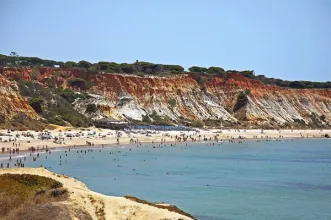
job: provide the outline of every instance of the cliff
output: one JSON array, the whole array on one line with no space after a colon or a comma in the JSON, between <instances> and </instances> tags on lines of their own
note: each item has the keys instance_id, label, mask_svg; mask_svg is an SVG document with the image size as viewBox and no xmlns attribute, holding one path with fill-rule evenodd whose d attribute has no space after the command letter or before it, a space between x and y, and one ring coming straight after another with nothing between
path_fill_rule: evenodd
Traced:
<instances>
[{"instance_id":1,"label":"cliff","mask_svg":"<svg viewBox=\"0 0 331 220\"><path fill-rule=\"evenodd\" d=\"M331 89L295 89L283 88L273 85L266 85L259 81L247 78L235 72L230 73L225 76L203 74L198 76L192 73L178 75L158 76L140 76L125 74L118 74L98 73L75 68L70 69L50 68L1 68L1 78L5 83L0 84L0 94L11 94L11 96L3 95L2 107L0 114L8 118L22 111L33 117L38 116L14 89L10 89L9 84L15 85L18 80L30 81L41 84L46 88L69 88L78 92L86 92L90 94L88 98L76 100L73 104L76 110L90 117L98 118L108 116L122 120L143 120L143 116L155 113L161 116L166 116L174 122L190 122L200 120L211 123L223 121L223 125L236 126L272 127L285 126L298 126L321 127L328 126L331 121ZM85 113L87 104L94 104L99 108L92 114Z\"/></svg>"},{"instance_id":2,"label":"cliff","mask_svg":"<svg viewBox=\"0 0 331 220\"><path fill-rule=\"evenodd\" d=\"M13 122L19 123L25 119L29 119L28 121L40 119L38 115L25 99L20 95L19 90L15 81L9 81L0 74L0 127L6 127L6 128L10 127L10 121L15 121Z\"/></svg>"}]
</instances>

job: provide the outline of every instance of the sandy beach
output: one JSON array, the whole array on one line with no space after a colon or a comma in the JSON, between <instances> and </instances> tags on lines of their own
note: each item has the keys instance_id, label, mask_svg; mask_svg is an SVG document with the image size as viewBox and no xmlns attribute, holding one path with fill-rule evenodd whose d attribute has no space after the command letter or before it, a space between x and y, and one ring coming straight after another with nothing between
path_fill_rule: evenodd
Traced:
<instances>
[{"instance_id":1,"label":"sandy beach","mask_svg":"<svg viewBox=\"0 0 331 220\"><path fill-rule=\"evenodd\" d=\"M15 149L17 148L21 151L26 151L33 146L36 149L44 149L47 147L48 149L65 147L101 146L118 145L125 144L150 143L194 141L238 139L242 140L263 139L287 139L310 138L324 138L327 133L331 137L331 130L263 130L259 129L251 130L237 130L233 129L225 130L216 129L189 131L141 131L137 130L133 131L118 131L107 129L90 128L88 129L62 128L63 129L50 130L44 133L31 131L11 131L9 134L7 130L0 130L0 149L4 148L6 152L11 149Z\"/></svg>"}]
</instances>

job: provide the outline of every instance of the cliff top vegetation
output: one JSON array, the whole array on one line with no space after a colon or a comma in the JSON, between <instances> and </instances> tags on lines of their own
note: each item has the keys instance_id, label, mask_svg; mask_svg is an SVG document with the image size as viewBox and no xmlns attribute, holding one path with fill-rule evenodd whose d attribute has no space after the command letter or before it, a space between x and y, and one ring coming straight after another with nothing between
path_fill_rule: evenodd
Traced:
<instances>
[{"instance_id":1,"label":"cliff top vegetation","mask_svg":"<svg viewBox=\"0 0 331 220\"><path fill-rule=\"evenodd\" d=\"M237 70L225 70L220 67L203 67L195 66L189 67L187 72L181 65L157 64L135 60L137 61L131 64L127 63L118 63L106 61L101 61L96 63L92 63L84 60L78 62L70 61L65 61L67 62L43 59L36 57L28 57L20 56L13 51L9 56L0 54L0 66L7 67L54 67L62 69L69 69L74 68L85 69L89 71L97 73L101 72L106 73L115 73L134 74L139 76L150 75L160 75L183 74L192 73L196 76L202 75L217 75L221 77L226 77L227 74L232 73L238 73L250 79L258 80L266 84L276 85L282 87L299 89L310 88L331 88L331 81L323 82L315 82L302 80L292 81L266 77L265 75L256 75L253 70L235 71Z\"/></svg>"}]
</instances>

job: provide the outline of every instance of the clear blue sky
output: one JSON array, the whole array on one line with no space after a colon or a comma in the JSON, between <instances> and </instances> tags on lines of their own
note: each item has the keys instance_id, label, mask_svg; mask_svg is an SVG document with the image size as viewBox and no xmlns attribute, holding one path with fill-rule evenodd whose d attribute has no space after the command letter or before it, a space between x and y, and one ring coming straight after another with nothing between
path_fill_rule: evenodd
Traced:
<instances>
[{"instance_id":1,"label":"clear blue sky","mask_svg":"<svg viewBox=\"0 0 331 220\"><path fill-rule=\"evenodd\" d=\"M305 80L324 81L331 80L331 0L183 0L118 0L98 1L70 0L0 0L0 53L9 54L12 50L23 56L34 56L62 61L74 60L72 61L87 60L91 62L103 61L126 62L131 63L136 60L167 64L179 64L186 68L193 65L204 66L219 66L226 69L247 70L254 70L258 74L292 80Z\"/></svg>"}]
</instances>

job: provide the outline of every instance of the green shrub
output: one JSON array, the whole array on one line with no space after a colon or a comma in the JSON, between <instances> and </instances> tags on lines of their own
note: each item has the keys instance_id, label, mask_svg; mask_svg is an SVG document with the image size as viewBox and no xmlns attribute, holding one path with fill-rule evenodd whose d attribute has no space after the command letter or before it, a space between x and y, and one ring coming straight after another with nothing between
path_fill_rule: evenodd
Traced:
<instances>
[{"instance_id":1,"label":"green shrub","mask_svg":"<svg viewBox=\"0 0 331 220\"><path fill-rule=\"evenodd\" d=\"M142 121L149 124L152 124L152 122L149 116L147 114L142 116Z\"/></svg>"},{"instance_id":2,"label":"green shrub","mask_svg":"<svg viewBox=\"0 0 331 220\"><path fill-rule=\"evenodd\" d=\"M204 122L200 120L194 120L196 121L192 121L191 125L194 127L196 127L200 128L204 127Z\"/></svg>"},{"instance_id":3,"label":"green shrub","mask_svg":"<svg viewBox=\"0 0 331 220\"><path fill-rule=\"evenodd\" d=\"M239 72L240 74L248 78L252 79L256 79L256 78L255 74L253 70L247 70Z\"/></svg>"},{"instance_id":4,"label":"green shrub","mask_svg":"<svg viewBox=\"0 0 331 220\"><path fill-rule=\"evenodd\" d=\"M59 125L61 126L65 126L66 123L65 122L62 118L58 116L54 116L53 118L53 116L49 116L47 121L51 124Z\"/></svg>"},{"instance_id":5,"label":"green shrub","mask_svg":"<svg viewBox=\"0 0 331 220\"><path fill-rule=\"evenodd\" d=\"M93 65L87 69L92 72L97 72L98 70L98 66L97 65Z\"/></svg>"},{"instance_id":6,"label":"green shrub","mask_svg":"<svg viewBox=\"0 0 331 220\"><path fill-rule=\"evenodd\" d=\"M87 94L76 93L73 91L67 88L68 89L58 89L57 88L56 93L59 95L63 98L67 100L69 103L73 103L77 98L79 98L83 99L87 97Z\"/></svg>"},{"instance_id":7,"label":"green shrub","mask_svg":"<svg viewBox=\"0 0 331 220\"><path fill-rule=\"evenodd\" d=\"M302 119L293 119L294 122L301 124L305 124L305 121Z\"/></svg>"},{"instance_id":8,"label":"green shrub","mask_svg":"<svg viewBox=\"0 0 331 220\"><path fill-rule=\"evenodd\" d=\"M72 61L68 61L64 63L64 68L73 68L78 66L77 63L76 63Z\"/></svg>"},{"instance_id":9,"label":"green shrub","mask_svg":"<svg viewBox=\"0 0 331 220\"><path fill-rule=\"evenodd\" d=\"M48 87L53 89L56 88L57 84L56 82L56 78L54 77L49 77L51 78L47 78L45 81L45 83Z\"/></svg>"},{"instance_id":10,"label":"green shrub","mask_svg":"<svg viewBox=\"0 0 331 220\"><path fill-rule=\"evenodd\" d=\"M179 73L183 72L184 70L184 68L182 66L178 65L163 65L164 69L164 70L173 71Z\"/></svg>"},{"instance_id":11,"label":"green shrub","mask_svg":"<svg viewBox=\"0 0 331 220\"><path fill-rule=\"evenodd\" d=\"M86 81L84 79L78 78L74 78L70 80L69 79L68 83L70 86L75 87L81 87L79 88L83 87L85 88L87 87L86 85Z\"/></svg>"},{"instance_id":12,"label":"green shrub","mask_svg":"<svg viewBox=\"0 0 331 220\"><path fill-rule=\"evenodd\" d=\"M68 191L67 189L61 188L56 187L55 189L51 190L50 196L51 195L53 197L58 197L67 193Z\"/></svg>"},{"instance_id":13,"label":"green shrub","mask_svg":"<svg viewBox=\"0 0 331 220\"><path fill-rule=\"evenodd\" d=\"M170 99L168 102L168 103L172 109L173 108L176 107L177 102L176 101L175 99Z\"/></svg>"},{"instance_id":14,"label":"green shrub","mask_svg":"<svg viewBox=\"0 0 331 220\"><path fill-rule=\"evenodd\" d=\"M222 78L224 78L228 75L227 74L226 72L220 72L216 73L216 75Z\"/></svg>"},{"instance_id":15,"label":"green shrub","mask_svg":"<svg viewBox=\"0 0 331 220\"><path fill-rule=\"evenodd\" d=\"M291 83L290 81L289 87L291 88L302 89L306 87L304 83L305 82L299 81L292 81Z\"/></svg>"},{"instance_id":16,"label":"green shrub","mask_svg":"<svg viewBox=\"0 0 331 220\"><path fill-rule=\"evenodd\" d=\"M244 106L248 103L248 99L246 94L244 92L240 92L238 95L236 104L234 106L233 111L235 112L242 108Z\"/></svg>"},{"instance_id":17,"label":"green shrub","mask_svg":"<svg viewBox=\"0 0 331 220\"><path fill-rule=\"evenodd\" d=\"M154 110L152 114L149 117L153 119L153 124L158 125L173 125L173 124L168 116L164 115L166 116L161 116L157 114L155 110Z\"/></svg>"},{"instance_id":18,"label":"green shrub","mask_svg":"<svg viewBox=\"0 0 331 220\"><path fill-rule=\"evenodd\" d=\"M207 69L207 73L212 74L216 74L223 73L226 71L222 68L218 67L210 67Z\"/></svg>"},{"instance_id":19,"label":"green shrub","mask_svg":"<svg viewBox=\"0 0 331 220\"><path fill-rule=\"evenodd\" d=\"M72 86L70 87L75 87L85 90L87 90L94 86L94 83L91 81L87 81L81 78L74 78L68 81L68 85Z\"/></svg>"},{"instance_id":20,"label":"green shrub","mask_svg":"<svg viewBox=\"0 0 331 220\"><path fill-rule=\"evenodd\" d=\"M91 67L92 65L90 62L82 60L83 61L79 61L78 63L78 67L87 69Z\"/></svg>"},{"instance_id":21,"label":"green shrub","mask_svg":"<svg viewBox=\"0 0 331 220\"><path fill-rule=\"evenodd\" d=\"M21 81L17 84L19 85L21 95L27 97L47 97L52 102L44 102L42 106L42 110L39 114L44 118L50 123L60 125L65 125L65 121L69 122L72 126L77 127L87 127L92 125L92 121L81 114L72 107L71 103L80 94L75 94L70 90L54 90L47 88L45 88L41 85L37 83L27 82ZM34 99L33 103L34 102L38 103L41 102L37 99ZM81 97L86 97L83 93Z\"/></svg>"},{"instance_id":22,"label":"green shrub","mask_svg":"<svg viewBox=\"0 0 331 220\"><path fill-rule=\"evenodd\" d=\"M42 111L42 104L44 103L44 99L43 98L39 96L40 97L33 97L30 101L30 103L29 103L32 108L38 113L41 113Z\"/></svg>"},{"instance_id":23,"label":"green shrub","mask_svg":"<svg viewBox=\"0 0 331 220\"><path fill-rule=\"evenodd\" d=\"M86 88L89 89L93 87L94 85L95 84L91 81L86 81Z\"/></svg>"},{"instance_id":24,"label":"green shrub","mask_svg":"<svg viewBox=\"0 0 331 220\"><path fill-rule=\"evenodd\" d=\"M245 91L245 95L249 96L251 94L251 90L250 89L246 89Z\"/></svg>"},{"instance_id":25,"label":"green shrub","mask_svg":"<svg viewBox=\"0 0 331 220\"><path fill-rule=\"evenodd\" d=\"M203 67L193 66L191 67L190 67L187 69L191 72L198 73L206 73L207 72L207 68Z\"/></svg>"},{"instance_id":26,"label":"green shrub","mask_svg":"<svg viewBox=\"0 0 331 220\"><path fill-rule=\"evenodd\" d=\"M204 85L206 82L205 78L200 74L198 73L193 73L192 77L193 75L193 77L200 86L204 86Z\"/></svg>"},{"instance_id":27,"label":"green shrub","mask_svg":"<svg viewBox=\"0 0 331 220\"><path fill-rule=\"evenodd\" d=\"M86 108L86 111L84 112L89 113L93 113L97 111L98 109L96 105L94 104L88 104Z\"/></svg>"}]
</instances>

